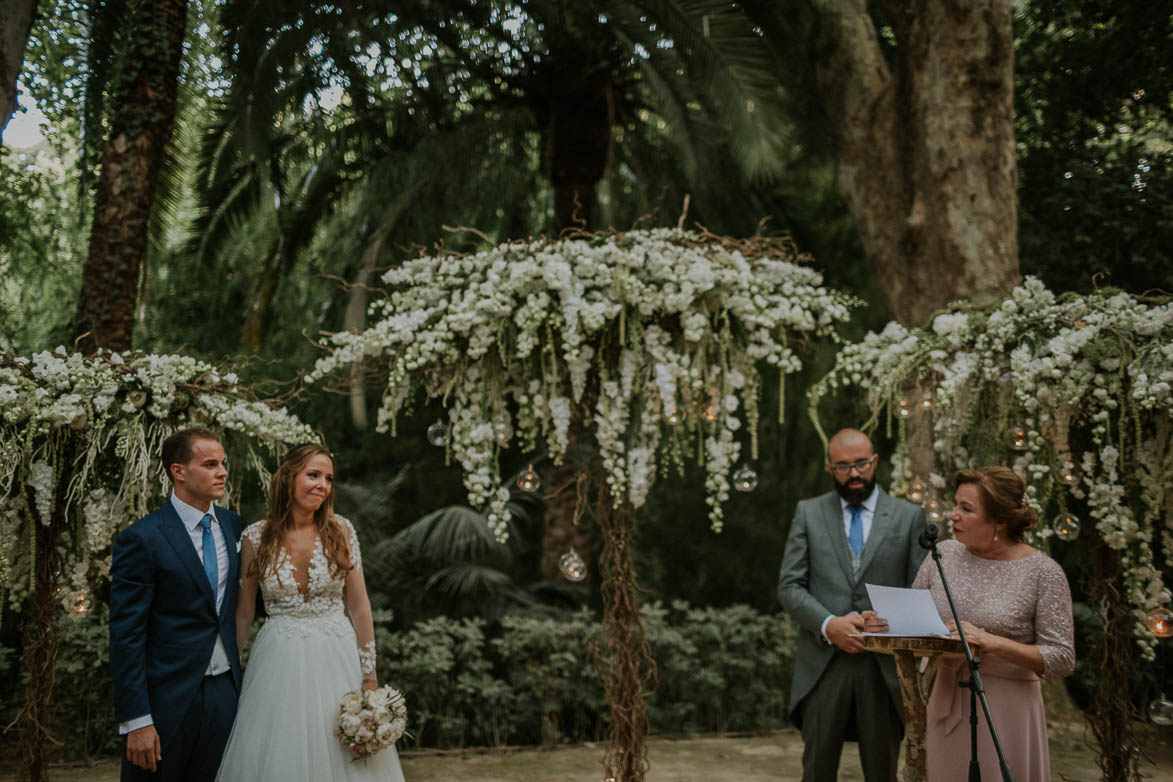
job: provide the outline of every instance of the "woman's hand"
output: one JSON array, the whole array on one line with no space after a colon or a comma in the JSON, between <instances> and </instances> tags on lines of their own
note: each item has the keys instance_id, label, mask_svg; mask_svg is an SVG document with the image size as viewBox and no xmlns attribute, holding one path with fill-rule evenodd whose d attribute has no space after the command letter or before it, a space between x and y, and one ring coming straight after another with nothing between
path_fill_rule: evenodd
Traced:
<instances>
[{"instance_id":1,"label":"woman's hand","mask_svg":"<svg viewBox=\"0 0 1173 782\"><path fill-rule=\"evenodd\" d=\"M378 689L377 679L373 678L365 678L362 683L362 689L370 691Z\"/></svg>"},{"instance_id":2,"label":"woman's hand","mask_svg":"<svg viewBox=\"0 0 1173 782\"><path fill-rule=\"evenodd\" d=\"M860 617L864 620L863 623L862 632L869 633L887 633L889 629L887 620L877 616L873 610L868 610L861 613Z\"/></svg>"},{"instance_id":3,"label":"woman's hand","mask_svg":"<svg viewBox=\"0 0 1173 782\"><path fill-rule=\"evenodd\" d=\"M987 631L963 620L962 625L967 641L971 647L980 648L985 646L988 652L993 641L997 637ZM953 639L960 639L960 634L957 629L956 624L952 619L946 625L949 630Z\"/></svg>"}]
</instances>

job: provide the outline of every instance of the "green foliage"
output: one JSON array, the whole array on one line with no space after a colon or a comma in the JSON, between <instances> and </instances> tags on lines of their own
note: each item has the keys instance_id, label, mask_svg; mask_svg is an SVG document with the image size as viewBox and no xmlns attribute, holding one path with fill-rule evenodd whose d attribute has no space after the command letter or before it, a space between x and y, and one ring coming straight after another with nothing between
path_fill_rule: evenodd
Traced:
<instances>
[{"instance_id":1,"label":"green foliage","mask_svg":"<svg viewBox=\"0 0 1173 782\"><path fill-rule=\"evenodd\" d=\"M76 300L85 248L86 221L79 220L78 203L68 170L75 156L60 157L51 145L43 143L35 149L19 150L0 149L0 351L24 353L73 341L67 327L73 310L62 303Z\"/></svg>"},{"instance_id":2,"label":"green foliage","mask_svg":"<svg viewBox=\"0 0 1173 782\"><path fill-rule=\"evenodd\" d=\"M112 700L113 686L109 663L109 647L108 608L103 604L99 611L82 618L61 614L58 623L61 633L61 644L56 671L55 690L55 715L59 728L55 733L64 743L64 752L67 757L88 759L93 756L120 752L121 746Z\"/></svg>"},{"instance_id":3,"label":"green foliage","mask_svg":"<svg viewBox=\"0 0 1173 782\"><path fill-rule=\"evenodd\" d=\"M556 743L566 740L595 740L605 735L608 707L594 667L603 629L591 613L584 611L557 619L515 615L506 618L490 632L484 620L433 618L396 633L381 624L377 629L380 680L404 691L409 703L409 727L420 746L446 746ZM658 686L648 703L653 728L662 733L771 730L784 726L786 699L792 673L795 626L784 614L765 615L741 605L725 609L695 608L677 601L668 608L653 602L641 611L658 669Z\"/></svg>"},{"instance_id":4,"label":"green foliage","mask_svg":"<svg viewBox=\"0 0 1173 782\"><path fill-rule=\"evenodd\" d=\"M675 600L668 609L655 602L642 610L659 675L659 687L648 705L652 726L672 732L718 732L767 730L781 727L787 718L785 705L793 669L793 654L797 628L786 615L764 615L746 606L736 605L722 609L703 607L694 608Z\"/></svg>"},{"instance_id":5,"label":"green foliage","mask_svg":"<svg viewBox=\"0 0 1173 782\"><path fill-rule=\"evenodd\" d=\"M568 619L554 620L520 616L507 617L502 621L501 636L492 640L492 649L507 682L519 695L513 717L519 734L526 737L539 736L542 745L554 744L566 737L582 740L599 738L602 734L601 721L608 708L591 660L602 642L600 625L585 610Z\"/></svg>"},{"instance_id":6,"label":"green foliage","mask_svg":"<svg viewBox=\"0 0 1173 782\"><path fill-rule=\"evenodd\" d=\"M1040 276L1052 289L1089 292L1096 286L1114 286L1137 293L1156 288L1173 291L1173 266L1167 256L1173 237L1173 75L1167 55L1173 46L1173 32L1167 8L1151 3L1073 3L1039 0L1015 4L1015 87L1020 189L1020 255L1023 272Z\"/></svg>"}]
</instances>

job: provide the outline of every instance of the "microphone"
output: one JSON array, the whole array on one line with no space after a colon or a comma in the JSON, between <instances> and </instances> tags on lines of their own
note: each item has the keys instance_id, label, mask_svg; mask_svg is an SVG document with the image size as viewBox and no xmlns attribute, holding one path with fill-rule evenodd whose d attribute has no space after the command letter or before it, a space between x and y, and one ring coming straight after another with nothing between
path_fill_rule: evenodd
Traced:
<instances>
[{"instance_id":1,"label":"microphone","mask_svg":"<svg viewBox=\"0 0 1173 782\"><path fill-rule=\"evenodd\" d=\"M939 533L939 528L936 523L928 522L919 537L919 545L925 549L931 550L935 547Z\"/></svg>"}]
</instances>

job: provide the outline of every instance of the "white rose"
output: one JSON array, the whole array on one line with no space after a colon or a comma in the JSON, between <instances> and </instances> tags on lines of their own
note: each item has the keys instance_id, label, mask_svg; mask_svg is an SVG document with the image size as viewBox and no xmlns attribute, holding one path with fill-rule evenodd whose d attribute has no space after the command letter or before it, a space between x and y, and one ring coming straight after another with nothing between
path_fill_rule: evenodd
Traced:
<instances>
[{"instance_id":1,"label":"white rose","mask_svg":"<svg viewBox=\"0 0 1173 782\"><path fill-rule=\"evenodd\" d=\"M355 740L360 744L368 742L373 738L374 734L371 729L364 725L362 725L357 730L354 735Z\"/></svg>"},{"instance_id":2,"label":"white rose","mask_svg":"<svg viewBox=\"0 0 1173 782\"><path fill-rule=\"evenodd\" d=\"M381 707L385 707L387 703L387 693L382 689L374 689L366 692L366 702L371 709L377 709Z\"/></svg>"},{"instance_id":3,"label":"white rose","mask_svg":"<svg viewBox=\"0 0 1173 782\"><path fill-rule=\"evenodd\" d=\"M360 720L354 715L349 713L345 713L339 717L338 725L345 736L354 737L361 725Z\"/></svg>"},{"instance_id":4,"label":"white rose","mask_svg":"<svg viewBox=\"0 0 1173 782\"><path fill-rule=\"evenodd\" d=\"M356 692L351 692L342 697L341 706L343 711L349 714L358 714L362 709L362 697Z\"/></svg>"},{"instance_id":5,"label":"white rose","mask_svg":"<svg viewBox=\"0 0 1173 782\"><path fill-rule=\"evenodd\" d=\"M377 728L376 735L379 742L384 745L390 744L394 739L394 729L392 725L388 723L383 723Z\"/></svg>"}]
</instances>

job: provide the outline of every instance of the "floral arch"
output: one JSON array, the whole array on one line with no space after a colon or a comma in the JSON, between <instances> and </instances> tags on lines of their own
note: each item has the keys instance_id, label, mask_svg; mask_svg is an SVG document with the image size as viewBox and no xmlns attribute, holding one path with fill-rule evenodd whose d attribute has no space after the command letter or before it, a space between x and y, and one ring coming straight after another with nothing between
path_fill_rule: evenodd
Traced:
<instances>
[{"instance_id":1,"label":"floral arch","mask_svg":"<svg viewBox=\"0 0 1173 782\"><path fill-rule=\"evenodd\" d=\"M893 493L924 504L928 518L943 519L946 481L958 469L993 464L1008 465L1027 481L1029 501L1041 516L1031 542L1068 562L1069 577L1081 588L1104 630L1091 635L1091 664L1100 680L1089 713L1107 779L1136 779L1138 756L1130 751L1134 710L1128 699L1135 660L1154 661L1161 638L1173 635L1170 593L1165 578L1173 564L1173 310L1168 299L1141 299L1113 290L1057 296L1032 277L1002 301L985 309L958 303L937 314L926 328L907 329L895 322L840 351L834 369L809 391L812 418L819 427L818 402L832 393L854 393L864 398L871 417L865 428L894 429L899 443L893 457Z\"/></svg>"},{"instance_id":2,"label":"floral arch","mask_svg":"<svg viewBox=\"0 0 1173 782\"><path fill-rule=\"evenodd\" d=\"M396 421L419 396L442 399L449 418L434 434L461 465L472 505L485 508L485 520L502 541L508 533L508 491L501 488L499 455L515 443L528 453L542 450L558 464L574 446L591 454L577 469L580 511L589 504L604 539L601 569L608 644L600 670L611 704L612 749L605 761L608 776L635 782L644 778L645 686L651 664L636 605L631 557L635 514L665 466L691 459L703 464L709 516L715 532L723 527L722 507L737 471L749 485L752 468L741 457L756 458L759 397L768 389L780 394L783 376L802 367L798 348L807 335L832 337L856 301L826 287L786 241L761 239L737 241L683 230L654 230L506 243L474 254L444 254L412 260L382 276L388 295L371 307L376 321L364 332L335 334L309 379L312 383L359 364L378 371L384 388L377 426L394 434Z\"/></svg>"},{"instance_id":3,"label":"floral arch","mask_svg":"<svg viewBox=\"0 0 1173 782\"><path fill-rule=\"evenodd\" d=\"M85 616L94 605L92 596L108 581L113 540L123 528L162 502L169 490L158 456L163 439L178 429L196 425L221 430L228 457L248 467L266 484L266 460L276 459L280 445L316 439L315 433L282 408L256 400L234 375L187 356L103 353L90 357L60 349L27 357L0 355L0 610L22 611L31 601L32 611L23 621L23 665L29 677L19 721L27 774L42 779L50 735L53 674L59 640L55 610L60 603L75 619Z\"/></svg>"}]
</instances>

